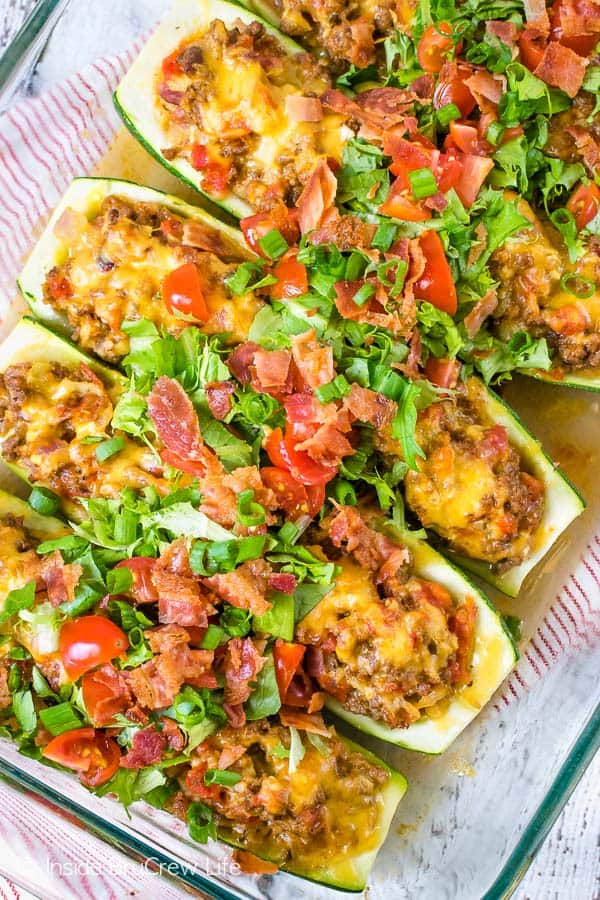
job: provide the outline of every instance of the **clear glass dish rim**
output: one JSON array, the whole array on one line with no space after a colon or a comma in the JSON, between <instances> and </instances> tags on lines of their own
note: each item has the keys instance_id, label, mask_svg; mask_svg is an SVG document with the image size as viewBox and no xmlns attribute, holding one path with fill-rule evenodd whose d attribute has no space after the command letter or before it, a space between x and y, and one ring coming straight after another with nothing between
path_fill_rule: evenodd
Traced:
<instances>
[{"instance_id":1,"label":"clear glass dish rim","mask_svg":"<svg viewBox=\"0 0 600 900\"><path fill-rule=\"evenodd\" d=\"M530 819L517 843L482 900L501 900L512 895L531 863L535 855L594 756L600 749L600 703L584 725L543 799ZM0 774L16 784L42 797L62 810L74 815L103 838L126 852L152 859L183 882L219 900L237 900L236 896L203 876L182 868L178 862L152 844L124 832L114 823L94 813L91 809L69 801L53 789L0 757ZM52 17L67 11L70 0L39 0L21 28L0 57L0 96L8 83L14 78L33 46L41 37Z\"/></svg>"}]
</instances>

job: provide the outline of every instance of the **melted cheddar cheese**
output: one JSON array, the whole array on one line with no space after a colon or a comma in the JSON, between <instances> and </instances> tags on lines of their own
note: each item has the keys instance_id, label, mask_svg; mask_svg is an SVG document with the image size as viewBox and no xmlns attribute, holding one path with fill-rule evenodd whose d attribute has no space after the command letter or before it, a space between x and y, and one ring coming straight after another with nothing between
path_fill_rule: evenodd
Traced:
<instances>
[{"instance_id":1,"label":"melted cheddar cheese","mask_svg":"<svg viewBox=\"0 0 600 900\"><path fill-rule=\"evenodd\" d=\"M109 362L118 361L129 352L129 338L122 329L123 322L149 319L159 330L176 335L191 324L201 324L169 310L161 295L163 281L172 272L188 262L196 262L208 315L200 329L207 334L225 333L232 342L243 341L262 302L251 293L234 296L224 280L235 272L237 265L223 262L214 253L197 249L184 242L193 240L193 223L186 229L185 222L165 209L154 204L134 202L114 196L105 199L99 212L88 221L84 215L68 209L57 225L62 243L56 266L47 276L44 293L45 301L66 315L78 343ZM68 232L63 236L60 232L61 227Z\"/></svg>"},{"instance_id":2,"label":"melted cheddar cheese","mask_svg":"<svg viewBox=\"0 0 600 900\"><path fill-rule=\"evenodd\" d=\"M36 578L39 570L39 559L34 549L38 542L34 537L23 525L21 520L13 516L6 516L0 519L0 546L2 550L0 557L0 609L9 592L22 587L31 580Z\"/></svg>"}]
</instances>

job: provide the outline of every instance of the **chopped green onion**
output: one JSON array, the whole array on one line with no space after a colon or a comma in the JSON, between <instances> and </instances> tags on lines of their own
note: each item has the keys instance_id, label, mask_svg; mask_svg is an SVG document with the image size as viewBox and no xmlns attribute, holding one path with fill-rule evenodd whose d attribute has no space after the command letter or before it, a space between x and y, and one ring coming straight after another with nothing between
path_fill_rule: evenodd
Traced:
<instances>
[{"instance_id":1,"label":"chopped green onion","mask_svg":"<svg viewBox=\"0 0 600 900\"><path fill-rule=\"evenodd\" d=\"M563 289L579 299L587 299L595 293L596 287L594 282L581 276L576 273L571 272L563 275L560 280L560 284Z\"/></svg>"},{"instance_id":2,"label":"chopped green onion","mask_svg":"<svg viewBox=\"0 0 600 900\"><path fill-rule=\"evenodd\" d=\"M432 196L438 192L438 186L432 171L427 168L423 168L408 173L410 183L412 192L415 199L422 199Z\"/></svg>"},{"instance_id":3,"label":"chopped green onion","mask_svg":"<svg viewBox=\"0 0 600 900\"><path fill-rule=\"evenodd\" d=\"M76 535L71 534L60 538L53 539L40 543L37 547L37 553L42 554L51 553L55 550L76 551L81 551L89 544L86 540Z\"/></svg>"},{"instance_id":4,"label":"chopped green onion","mask_svg":"<svg viewBox=\"0 0 600 900\"><path fill-rule=\"evenodd\" d=\"M371 246L384 252L388 251L396 239L398 229L397 225L391 222L381 221L378 226L371 243Z\"/></svg>"},{"instance_id":5,"label":"chopped green onion","mask_svg":"<svg viewBox=\"0 0 600 900\"><path fill-rule=\"evenodd\" d=\"M125 447L125 439L121 436L116 436L111 439L103 442L96 447L95 452L98 462L102 463L114 455L122 451Z\"/></svg>"},{"instance_id":6,"label":"chopped green onion","mask_svg":"<svg viewBox=\"0 0 600 900\"><path fill-rule=\"evenodd\" d=\"M248 489L241 492L238 496L237 506L238 514L238 520L244 527L255 527L264 524L266 516L264 508L258 503L254 501L254 489Z\"/></svg>"},{"instance_id":7,"label":"chopped green onion","mask_svg":"<svg viewBox=\"0 0 600 900\"><path fill-rule=\"evenodd\" d=\"M222 769L207 769L204 776L204 782L206 786L214 785L227 786L227 787L236 785L241 780L241 776L238 773Z\"/></svg>"},{"instance_id":8,"label":"chopped green onion","mask_svg":"<svg viewBox=\"0 0 600 900\"><path fill-rule=\"evenodd\" d=\"M273 229L259 239L259 246L268 257L272 259L278 258L284 254L289 247L288 243L278 229Z\"/></svg>"},{"instance_id":9,"label":"chopped green onion","mask_svg":"<svg viewBox=\"0 0 600 900\"><path fill-rule=\"evenodd\" d=\"M46 516L50 516L55 514L59 507L59 498L55 493L48 489L41 487L35 486L32 490L29 496L28 500L30 507L40 514Z\"/></svg>"},{"instance_id":10,"label":"chopped green onion","mask_svg":"<svg viewBox=\"0 0 600 900\"><path fill-rule=\"evenodd\" d=\"M300 529L296 526L294 522L286 522L280 529L278 533L278 541L285 546L291 546L297 541L300 534Z\"/></svg>"},{"instance_id":11,"label":"chopped green onion","mask_svg":"<svg viewBox=\"0 0 600 900\"><path fill-rule=\"evenodd\" d=\"M354 303L359 306L363 306L375 293L375 288L370 283L364 283L357 291L352 298Z\"/></svg>"},{"instance_id":12,"label":"chopped green onion","mask_svg":"<svg viewBox=\"0 0 600 900\"><path fill-rule=\"evenodd\" d=\"M37 724L37 717L34 705L31 691L18 691L13 694L12 704L13 708L13 712L23 732L30 735L35 729Z\"/></svg>"},{"instance_id":13,"label":"chopped green onion","mask_svg":"<svg viewBox=\"0 0 600 900\"><path fill-rule=\"evenodd\" d=\"M228 636L223 628L211 623L208 627L201 644L201 649L212 650L216 649L220 644L228 640Z\"/></svg>"},{"instance_id":14,"label":"chopped green onion","mask_svg":"<svg viewBox=\"0 0 600 900\"><path fill-rule=\"evenodd\" d=\"M46 729L53 735L58 735L64 732L81 727L82 723L82 719L76 713L70 703L65 702L39 711L39 718Z\"/></svg>"},{"instance_id":15,"label":"chopped green onion","mask_svg":"<svg viewBox=\"0 0 600 900\"><path fill-rule=\"evenodd\" d=\"M220 617L220 623L230 637L244 637L250 632L251 626L251 614L250 610L244 610L228 605L224 609Z\"/></svg>"},{"instance_id":16,"label":"chopped green onion","mask_svg":"<svg viewBox=\"0 0 600 900\"><path fill-rule=\"evenodd\" d=\"M390 288L390 296L394 298L400 295L403 289L408 269L408 263L402 259L393 259L379 264L377 268L377 278L385 287ZM394 283L388 277L388 273L395 269Z\"/></svg>"},{"instance_id":17,"label":"chopped green onion","mask_svg":"<svg viewBox=\"0 0 600 900\"><path fill-rule=\"evenodd\" d=\"M446 127L452 121L461 118L461 112L457 105L453 103L449 103L437 110L436 113L437 121L442 127Z\"/></svg>"},{"instance_id":18,"label":"chopped green onion","mask_svg":"<svg viewBox=\"0 0 600 900\"><path fill-rule=\"evenodd\" d=\"M145 641L144 634L141 628L137 624L134 628L130 629L127 636L131 647L136 650L144 646Z\"/></svg>"},{"instance_id":19,"label":"chopped green onion","mask_svg":"<svg viewBox=\"0 0 600 900\"><path fill-rule=\"evenodd\" d=\"M13 694L19 690L22 682L20 670L17 664L13 663L10 668L10 669L7 681L7 686L10 693Z\"/></svg>"},{"instance_id":20,"label":"chopped green onion","mask_svg":"<svg viewBox=\"0 0 600 900\"><path fill-rule=\"evenodd\" d=\"M345 280L352 281L356 280L362 277L367 265L367 261L363 255L363 254L357 251L352 251L346 262L345 275Z\"/></svg>"},{"instance_id":21,"label":"chopped green onion","mask_svg":"<svg viewBox=\"0 0 600 900\"><path fill-rule=\"evenodd\" d=\"M124 545L128 545L132 543L136 540L139 521L139 516L132 510L124 509L116 515L114 521L114 538L117 543Z\"/></svg>"},{"instance_id":22,"label":"chopped green onion","mask_svg":"<svg viewBox=\"0 0 600 900\"><path fill-rule=\"evenodd\" d=\"M31 655L27 649L19 645L10 649L7 654L9 659L16 660L21 660L30 659Z\"/></svg>"},{"instance_id":23,"label":"chopped green onion","mask_svg":"<svg viewBox=\"0 0 600 900\"><path fill-rule=\"evenodd\" d=\"M260 558L263 554L267 539L267 535L253 535L244 537L237 541L238 549L236 563L238 565L246 561Z\"/></svg>"},{"instance_id":24,"label":"chopped green onion","mask_svg":"<svg viewBox=\"0 0 600 900\"><path fill-rule=\"evenodd\" d=\"M486 139L491 145L497 146L499 143L505 131L505 127L498 121L493 121L489 126L486 133Z\"/></svg>"},{"instance_id":25,"label":"chopped green onion","mask_svg":"<svg viewBox=\"0 0 600 900\"><path fill-rule=\"evenodd\" d=\"M343 397L347 395L350 391L350 386L346 378L342 375L338 375L334 380L315 389L315 394L320 403L324 404Z\"/></svg>"},{"instance_id":26,"label":"chopped green onion","mask_svg":"<svg viewBox=\"0 0 600 900\"><path fill-rule=\"evenodd\" d=\"M280 408L279 404L275 398L267 394L255 392L257 391L248 390L239 396L238 407L240 413L251 425L258 426L265 424Z\"/></svg>"},{"instance_id":27,"label":"chopped green onion","mask_svg":"<svg viewBox=\"0 0 600 900\"><path fill-rule=\"evenodd\" d=\"M200 843L206 843L209 837L216 840L216 827L213 818L213 814L211 809L203 803L198 801L190 804L187 813L187 821L189 833L192 839Z\"/></svg>"},{"instance_id":28,"label":"chopped green onion","mask_svg":"<svg viewBox=\"0 0 600 900\"><path fill-rule=\"evenodd\" d=\"M263 275L263 264L254 262L245 262L240 264L233 274L225 278L225 282L233 294L237 296L277 283L277 278L270 274ZM259 278L255 283L251 284L252 279L255 275Z\"/></svg>"}]
</instances>

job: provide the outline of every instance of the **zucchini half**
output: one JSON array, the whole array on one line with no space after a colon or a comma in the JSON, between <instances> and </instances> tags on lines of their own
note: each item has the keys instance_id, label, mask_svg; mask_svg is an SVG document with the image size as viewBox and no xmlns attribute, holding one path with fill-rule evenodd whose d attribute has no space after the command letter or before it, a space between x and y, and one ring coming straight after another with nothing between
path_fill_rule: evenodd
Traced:
<instances>
[{"instance_id":1,"label":"zucchini half","mask_svg":"<svg viewBox=\"0 0 600 900\"><path fill-rule=\"evenodd\" d=\"M517 414L490 389L486 387L487 397L485 404L486 412L492 421L505 427L511 443L519 452L527 470L544 484L545 492L545 502L543 514L530 555L520 564L502 573L495 573L487 563L454 553L446 548L443 552L463 568L467 569L509 596L516 597L527 576L546 555L557 540L575 518L582 513L586 505L582 496L544 451L541 444L522 423Z\"/></svg>"},{"instance_id":2,"label":"zucchini half","mask_svg":"<svg viewBox=\"0 0 600 900\"><path fill-rule=\"evenodd\" d=\"M600 392L600 372L596 369L583 369L568 371L560 378L554 377L548 373L541 370L521 370L520 374L533 378L558 387L568 387L576 389L596 392Z\"/></svg>"},{"instance_id":3,"label":"zucchini half","mask_svg":"<svg viewBox=\"0 0 600 900\"><path fill-rule=\"evenodd\" d=\"M361 731L401 747L429 754L439 754L445 751L471 721L477 716L512 669L519 656L517 648L500 615L488 599L464 574L424 541L408 533L390 529L390 537L398 539L408 547L413 557L412 573L422 579L439 583L458 601L471 597L477 606L477 616L471 685L460 689L448 702L446 711L435 717L424 716L417 722L407 728L392 728L368 716L347 711L336 699L326 695L325 704L329 710Z\"/></svg>"},{"instance_id":4,"label":"zucchini half","mask_svg":"<svg viewBox=\"0 0 600 900\"><path fill-rule=\"evenodd\" d=\"M202 223L219 235L226 249L231 248L231 255L239 254L240 259L251 259L255 256L248 248L240 231L216 219L202 209L193 206L172 195L125 180L87 177L74 179L53 213L42 235L33 249L17 282L34 316L68 337L71 333L66 315L61 314L44 301L43 288L48 271L65 259L69 252L69 246L54 234L54 227L67 207L81 212L91 221L96 216L104 199L111 195L117 195L138 202L160 204L181 217Z\"/></svg>"},{"instance_id":5,"label":"zucchini half","mask_svg":"<svg viewBox=\"0 0 600 900\"><path fill-rule=\"evenodd\" d=\"M282 866L282 870L304 879L344 891L357 893L363 891L377 855L387 836L398 805L407 790L408 784L403 775L373 753L341 734L337 734L338 739L353 751L359 753L371 762L390 772L390 779L381 792L381 804L378 822L374 831L364 836L370 846L365 850L356 849L326 863L310 865L293 864ZM241 849L245 849L244 845L236 841L226 834L219 833L219 839L231 846ZM275 861L253 849L252 852L271 862Z\"/></svg>"},{"instance_id":6,"label":"zucchini half","mask_svg":"<svg viewBox=\"0 0 600 900\"><path fill-rule=\"evenodd\" d=\"M24 527L29 531L41 542L51 538L60 537L71 533L71 529L65 523L54 517L42 515L31 508L28 502L5 491L0 489L0 519L10 515L23 520Z\"/></svg>"},{"instance_id":7,"label":"zucchini half","mask_svg":"<svg viewBox=\"0 0 600 900\"><path fill-rule=\"evenodd\" d=\"M231 192L220 198L216 198L202 189L200 175L186 159L167 160L161 150L165 143L165 135L154 94L155 75L163 59L174 51L185 35L193 35L205 30L211 21L219 19L229 26L238 19L246 23L261 21L268 33L276 38L286 52L293 54L305 52L298 44L278 31L254 13L241 6L221 0L178 0L146 44L118 87L114 95L114 103L125 124L134 136L154 158L189 186L238 218L248 216L255 211L247 202Z\"/></svg>"},{"instance_id":8,"label":"zucchini half","mask_svg":"<svg viewBox=\"0 0 600 900\"><path fill-rule=\"evenodd\" d=\"M11 366L36 360L72 364L85 363L103 382L111 399L114 403L127 387L127 380L123 375L87 355L67 339L56 334L41 323L25 316L17 324L13 330L0 346L0 373L4 372ZM81 518L81 508L71 501L63 500L62 506L68 517L76 519ZM20 466L5 460L5 464L20 478L29 484L27 473Z\"/></svg>"}]
</instances>

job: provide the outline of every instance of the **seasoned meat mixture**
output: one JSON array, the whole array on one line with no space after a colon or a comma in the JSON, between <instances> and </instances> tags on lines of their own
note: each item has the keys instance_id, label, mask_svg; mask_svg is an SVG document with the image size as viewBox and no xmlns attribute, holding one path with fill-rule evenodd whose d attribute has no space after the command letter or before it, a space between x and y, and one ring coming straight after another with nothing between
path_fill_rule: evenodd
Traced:
<instances>
[{"instance_id":1,"label":"seasoned meat mixture","mask_svg":"<svg viewBox=\"0 0 600 900\"><path fill-rule=\"evenodd\" d=\"M419 414L415 435L427 458L418 461L419 471L409 471L405 480L406 502L425 527L435 532L456 552L487 563L499 572L522 562L531 552L544 509L544 496L541 482L523 469L519 454L511 444L505 428L487 420L483 408L482 387L476 379L470 379L458 386L456 396L434 404ZM397 453L398 447L388 434L384 433L378 437L380 449L386 454Z\"/></svg>"},{"instance_id":2,"label":"seasoned meat mixture","mask_svg":"<svg viewBox=\"0 0 600 900\"><path fill-rule=\"evenodd\" d=\"M307 54L289 55L258 21L247 25L240 21L230 28L215 19L206 33L186 40L163 64L157 83L157 98L163 113L163 122L170 139L164 153L168 158L183 157L201 174L203 187L213 196L224 196L228 190L245 199L254 209L269 208L278 200L292 206L319 160L329 157L339 160L341 156L340 116L323 110L315 99L309 112L297 110L298 105L306 107L306 98L318 98L329 85L329 79L320 63Z\"/></svg>"},{"instance_id":3,"label":"seasoned meat mixture","mask_svg":"<svg viewBox=\"0 0 600 900\"><path fill-rule=\"evenodd\" d=\"M107 432L113 413L113 405L107 389L99 377L83 363L75 367L67 367L55 362L40 361L10 366L0 377L0 444L2 455L6 460L23 468L31 482L43 484L65 498L98 496L117 497L125 483L134 488L154 485L163 492L167 487L155 455L143 445L124 438L124 449L102 462L98 461L95 450L99 442L108 438Z\"/></svg>"},{"instance_id":4,"label":"seasoned meat mixture","mask_svg":"<svg viewBox=\"0 0 600 900\"><path fill-rule=\"evenodd\" d=\"M244 341L253 318L262 303L250 293L234 297L224 280L234 272L243 252L203 224L175 216L167 208L150 203L137 202L111 195L103 201L98 214L89 221L82 213L68 208L56 225L57 236L63 240L68 251L65 261L48 272L44 286L44 300L57 310L66 314L78 344L110 362L117 362L129 352L129 338L122 328L123 322L149 318L159 329L175 335L195 321L169 308L162 293L163 282L170 273L189 263L195 263L208 316L202 323L196 322L206 334L227 333L232 342Z\"/></svg>"},{"instance_id":5,"label":"seasoned meat mixture","mask_svg":"<svg viewBox=\"0 0 600 900\"><path fill-rule=\"evenodd\" d=\"M519 204L520 211L532 222L532 226L510 238L493 255L491 262L492 273L499 283L498 294L499 303L494 313L496 331L499 337L506 340L517 331L526 330L535 337L545 337L554 355L553 360L556 368L577 369L600 366L600 296L597 286L600 282L600 246L595 240L590 241L586 253L574 264L570 264L560 237L551 226L542 224L534 215L528 204L521 200ZM568 285L577 293L580 286L595 286L590 297L577 297L565 287L565 276Z\"/></svg>"},{"instance_id":6,"label":"seasoned meat mixture","mask_svg":"<svg viewBox=\"0 0 600 900\"><path fill-rule=\"evenodd\" d=\"M353 751L336 736L321 738L323 749L317 749L303 732L304 756L293 773L289 771L290 730L264 719L237 729L226 727L208 738L198 747L190 768L182 780L183 792L188 799L203 802L212 809L219 833L250 851L271 859L281 865L326 864L353 851L359 843L368 851L371 840L375 846L382 788L388 783L389 774L360 753ZM242 777L233 787L206 786L203 779L206 769L224 767Z\"/></svg>"}]
</instances>

